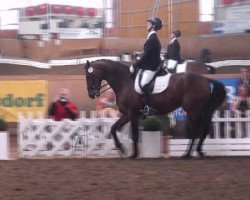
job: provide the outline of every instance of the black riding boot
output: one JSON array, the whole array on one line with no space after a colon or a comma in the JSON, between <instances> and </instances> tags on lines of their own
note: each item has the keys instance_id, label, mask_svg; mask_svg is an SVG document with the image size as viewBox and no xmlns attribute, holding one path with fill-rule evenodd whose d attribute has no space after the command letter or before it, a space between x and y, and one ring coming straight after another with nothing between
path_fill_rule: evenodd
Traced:
<instances>
[{"instance_id":1,"label":"black riding boot","mask_svg":"<svg viewBox=\"0 0 250 200\"><path fill-rule=\"evenodd\" d=\"M156 111L153 107L152 104L153 106L152 100L150 88L148 84L144 86L142 90L144 94L143 93L144 97L144 102L145 106L143 112L145 116L156 115Z\"/></svg>"}]
</instances>

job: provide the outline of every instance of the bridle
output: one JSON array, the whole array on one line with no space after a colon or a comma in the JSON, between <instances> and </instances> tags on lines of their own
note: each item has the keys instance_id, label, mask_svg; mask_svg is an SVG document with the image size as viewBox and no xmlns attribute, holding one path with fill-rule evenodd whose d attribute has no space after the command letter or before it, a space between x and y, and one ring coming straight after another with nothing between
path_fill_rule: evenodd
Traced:
<instances>
[{"instance_id":1,"label":"bridle","mask_svg":"<svg viewBox=\"0 0 250 200\"><path fill-rule=\"evenodd\" d=\"M99 93L101 94L110 89L111 87L110 86L107 88L103 90L102 89L108 85L110 84L107 83L101 86L101 87L94 85L91 87L87 89L90 90L94 91L94 93L100 92Z\"/></svg>"},{"instance_id":2,"label":"bridle","mask_svg":"<svg viewBox=\"0 0 250 200\"><path fill-rule=\"evenodd\" d=\"M101 93L99 94L103 93L111 88L110 85L109 87L99 92ZM110 84L107 83L101 86L100 90L106 86Z\"/></svg>"}]
</instances>

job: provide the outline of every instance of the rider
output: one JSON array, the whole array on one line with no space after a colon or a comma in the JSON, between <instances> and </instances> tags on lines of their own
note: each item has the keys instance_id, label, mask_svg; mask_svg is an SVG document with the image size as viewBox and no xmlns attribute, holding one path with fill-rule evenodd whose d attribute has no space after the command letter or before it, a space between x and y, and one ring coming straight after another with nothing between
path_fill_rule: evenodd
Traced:
<instances>
[{"instance_id":1,"label":"rider","mask_svg":"<svg viewBox=\"0 0 250 200\"><path fill-rule=\"evenodd\" d=\"M174 30L171 34L171 39L170 43L169 43L167 48L167 52L165 56L165 57L168 61L168 66L167 66L171 71L176 72L176 68L177 64L182 62L182 60L180 56L180 45L178 39L181 35L181 31L179 30Z\"/></svg>"},{"instance_id":2,"label":"rider","mask_svg":"<svg viewBox=\"0 0 250 200\"><path fill-rule=\"evenodd\" d=\"M159 66L161 61L160 56L161 48L161 44L157 36L156 32L162 28L162 20L158 18L151 18L147 20L147 28L148 34L147 39L144 45L144 52L140 60L130 67L130 72L132 73L134 72L134 68L138 68L140 69L137 75L138 77L141 73L140 84L140 86L144 95L145 100L144 115L152 115L156 113L156 109L155 111L152 106L152 101L150 87L150 83L157 71L158 66Z\"/></svg>"}]
</instances>

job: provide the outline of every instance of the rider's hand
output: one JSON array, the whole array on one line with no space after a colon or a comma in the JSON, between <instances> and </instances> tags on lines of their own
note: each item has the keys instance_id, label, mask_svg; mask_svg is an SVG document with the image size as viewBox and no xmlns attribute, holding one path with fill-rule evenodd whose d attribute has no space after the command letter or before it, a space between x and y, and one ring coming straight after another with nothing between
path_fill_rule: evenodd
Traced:
<instances>
[{"instance_id":1,"label":"rider's hand","mask_svg":"<svg viewBox=\"0 0 250 200\"><path fill-rule=\"evenodd\" d=\"M134 73L135 70L132 64L129 69L130 71L130 73Z\"/></svg>"}]
</instances>

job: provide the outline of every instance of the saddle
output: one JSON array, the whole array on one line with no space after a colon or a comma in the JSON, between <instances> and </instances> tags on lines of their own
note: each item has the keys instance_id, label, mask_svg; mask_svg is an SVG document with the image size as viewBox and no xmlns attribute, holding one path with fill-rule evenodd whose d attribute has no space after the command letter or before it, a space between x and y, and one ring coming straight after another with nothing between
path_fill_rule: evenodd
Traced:
<instances>
[{"instance_id":1,"label":"saddle","mask_svg":"<svg viewBox=\"0 0 250 200\"><path fill-rule=\"evenodd\" d=\"M152 94L156 94L161 92L165 90L167 88L169 81L170 78L172 74L168 73L166 70L161 68L160 71L159 69L150 83L149 82L152 93ZM136 92L140 94L144 94L143 93L140 86L140 81L142 74L142 70L139 70L134 83L134 87Z\"/></svg>"}]
</instances>

